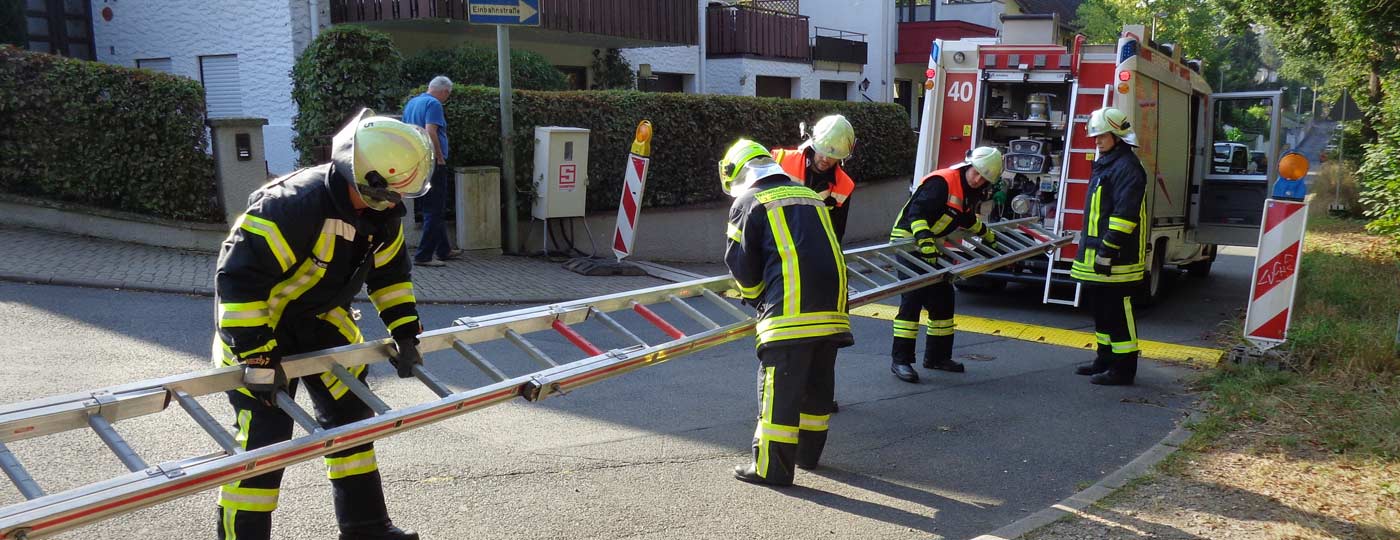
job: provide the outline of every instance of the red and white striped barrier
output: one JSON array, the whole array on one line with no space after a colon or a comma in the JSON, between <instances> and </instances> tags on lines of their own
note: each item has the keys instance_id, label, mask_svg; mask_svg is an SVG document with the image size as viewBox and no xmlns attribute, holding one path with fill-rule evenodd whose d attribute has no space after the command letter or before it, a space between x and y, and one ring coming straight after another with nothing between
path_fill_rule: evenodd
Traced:
<instances>
[{"instance_id":1,"label":"red and white striped barrier","mask_svg":"<svg viewBox=\"0 0 1400 540\"><path fill-rule=\"evenodd\" d=\"M1307 203L1266 199L1254 270L1244 334L1245 338L1261 350L1266 350L1285 342L1297 285L1297 274L1300 264L1307 217Z\"/></svg>"},{"instance_id":2,"label":"red and white striped barrier","mask_svg":"<svg viewBox=\"0 0 1400 540\"><path fill-rule=\"evenodd\" d=\"M642 120L638 126L628 159L618 212L618 216L612 248L619 263L633 252L633 242L638 224L640 208L643 196L647 171L649 166L650 140L652 133L652 125L648 120Z\"/></svg>"}]
</instances>

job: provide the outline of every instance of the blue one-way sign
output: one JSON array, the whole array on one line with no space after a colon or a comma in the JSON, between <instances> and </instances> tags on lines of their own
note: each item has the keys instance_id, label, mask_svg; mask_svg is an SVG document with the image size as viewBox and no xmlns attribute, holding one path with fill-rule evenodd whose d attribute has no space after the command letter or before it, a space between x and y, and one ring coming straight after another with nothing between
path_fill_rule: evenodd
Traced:
<instances>
[{"instance_id":1,"label":"blue one-way sign","mask_svg":"<svg viewBox=\"0 0 1400 540\"><path fill-rule=\"evenodd\" d=\"M513 25L522 26L540 26L539 7L539 0L469 0L468 21L473 24Z\"/></svg>"}]
</instances>

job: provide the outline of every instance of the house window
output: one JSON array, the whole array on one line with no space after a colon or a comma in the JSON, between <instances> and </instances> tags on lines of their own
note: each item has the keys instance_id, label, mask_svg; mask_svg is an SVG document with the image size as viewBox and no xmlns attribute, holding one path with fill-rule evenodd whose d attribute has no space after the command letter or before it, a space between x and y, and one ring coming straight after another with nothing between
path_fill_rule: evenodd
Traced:
<instances>
[{"instance_id":1,"label":"house window","mask_svg":"<svg viewBox=\"0 0 1400 540\"><path fill-rule=\"evenodd\" d=\"M789 98L793 98L793 79L784 77L762 76L756 76L755 80L756 88L755 96L760 97L768 97Z\"/></svg>"},{"instance_id":2,"label":"house window","mask_svg":"<svg viewBox=\"0 0 1400 540\"><path fill-rule=\"evenodd\" d=\"M820 86L820 99L827 100L847 101L849 95L851 83L843 81L821 81Z\"/></svg>"},{"instance_id":3,"label":"house window","mask_svg":"<svg viewBox=\"0 0 1400 540\"><path fill-rule=\"evenodd\" d=\"M90 3L82 0L25 0L24 5L24 13L26 26L28 33L28 49L40 52L62 55L91 61L95 57L92 33Z\"/></svg>"},{"instance_id":4,"label":"house window","mask_svg":"<svg viewBox=\"0 0 1400 540\"><path fill-rule=\"evenodd\" d=\"M153 58L149 59L136 59L136 67L169 74L173 72L172 62L170 58Z\"/></svg>"},{"instance_id":5,"label":"house window","mask_svg":"<svg viewBox=\"0 0 1400 540\"><path fill-rule=\"evenodd\" d=\"M206 109L208 118L218 118L237 117L243 115L242 93L239 78L237 55L200 56L200 77L206 92Z\"/></svg>"},{"instance_id":6,"label":"house window","mask_svg":"<svg viewBox=\"0 0 1400 540\"><path fill-rule=\"evenodd\" d=\"M664 73L654 73L652 79L638 79L638 85L640 90L650 92L660 92L679 93L684 92L685 78L684 74Z\"/></svg>"},{"instance_id":7,"label":"house window","mask_svg":"<svg viewBox=\"0 0 1400 540\"><path fill-rule=\"evenodd\" d=\"M568 90L587 90L587 68L582 66L554 66L565 75Z\"/></svg>"}]
</instances>

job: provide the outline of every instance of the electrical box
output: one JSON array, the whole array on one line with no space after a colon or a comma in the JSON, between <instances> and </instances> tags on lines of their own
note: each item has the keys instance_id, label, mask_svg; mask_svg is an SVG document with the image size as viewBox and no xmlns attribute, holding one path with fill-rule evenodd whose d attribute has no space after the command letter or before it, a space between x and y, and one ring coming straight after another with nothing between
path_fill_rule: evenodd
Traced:
<instances>
[{"instance_id":1,"label":"electrical box","mask_svg":"<svg viewBox=\"0 0 1400 540\"><path fill-rule=\"evenodd\" d=\"M533 183L536 197L532 206L532 217L536 219L550 219L566 217L584 217L587 183L589 129L580 128L548 126L535 128L535 154Z\"/></svg>"}]
</instances>

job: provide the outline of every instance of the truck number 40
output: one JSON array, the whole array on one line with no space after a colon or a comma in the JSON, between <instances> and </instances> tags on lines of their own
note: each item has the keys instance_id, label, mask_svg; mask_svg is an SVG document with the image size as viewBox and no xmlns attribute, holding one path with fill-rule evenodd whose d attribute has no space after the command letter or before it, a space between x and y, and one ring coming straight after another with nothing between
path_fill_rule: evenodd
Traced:
<instances>
[{"instance_id":1,"label":"truck number 40","mask_svg":"<svg viewBox=\"0 0 1400 540\"><path fill-rule=\"evenodd\" d=\"M954 101L965 102L970 102L973 97L973 86L971 82L963 81L965 82L954 82L950 83L947 97Z\"/></svg>"}]
</instances>

